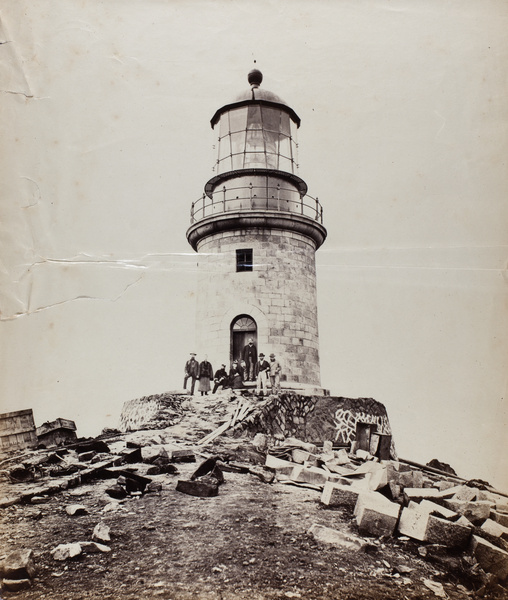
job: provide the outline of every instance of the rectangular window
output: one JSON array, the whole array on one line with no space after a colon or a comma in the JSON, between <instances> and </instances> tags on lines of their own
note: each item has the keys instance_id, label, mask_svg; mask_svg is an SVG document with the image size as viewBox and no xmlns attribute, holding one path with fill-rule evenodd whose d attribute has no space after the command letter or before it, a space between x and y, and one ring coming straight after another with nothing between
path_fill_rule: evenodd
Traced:
<instances>
[{"instance_id":1,"label":"rectangular window","mask_svg":"<svg viewBox=\"0 0 508 600\"><path fill-rule=\"evenodd\" d=\"M236 272L249 271L253 270L253 249L236 249Z\"/></svg>"}]
</instances>

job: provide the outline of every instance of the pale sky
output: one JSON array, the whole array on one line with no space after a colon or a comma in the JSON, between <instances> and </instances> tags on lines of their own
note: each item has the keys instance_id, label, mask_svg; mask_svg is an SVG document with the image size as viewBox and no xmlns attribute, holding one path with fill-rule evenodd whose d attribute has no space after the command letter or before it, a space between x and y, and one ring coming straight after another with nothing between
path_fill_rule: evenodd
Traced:
<instances>
[{"instance_id":1,"label":"pale sky","mask_svg":"<svg viewBox=\"0 0 508 600\"><path fill-rule=\"evenodd\" d=\"M425 463L433 458L450 463L463 478L479 477L508 492L507 403L508 314L507 310L508 182L507 168L508 4L503 0L340 0L292 1L160 0L6 0L1 9L0 79L2 88L0 189L1 235L0 411L33 408L37 424L59 417L75 419L79 435L97 435L104 426L117 427L122 404L129 399L181 388L183 364L195 344L195 254L185 240L190 208L213 173L215 134L208 123L217 109L248 88L246 74L255 65L265 74L262 86L281 96L303 120L299 133L300 175L323 206L328 238L317 254L322 385L336 395L375 398L386 406L400 457Z\"/></svg>"}]
</instances>

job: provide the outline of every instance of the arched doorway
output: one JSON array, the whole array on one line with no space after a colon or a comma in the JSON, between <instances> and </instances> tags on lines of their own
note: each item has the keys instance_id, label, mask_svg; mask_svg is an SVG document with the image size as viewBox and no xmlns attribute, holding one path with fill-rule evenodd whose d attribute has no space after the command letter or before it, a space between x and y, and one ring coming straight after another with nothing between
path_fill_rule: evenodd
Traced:
<instances>
[{"instance_id":1,"label":"arched doorway","mask_svg":"<svg viewBox=\"0 0 508 600\"><path fill-rule=\"evenodd\" d=\"M244 347L248 342L251 337L257 346L257 326L255 321L249 315L239 315L231 322L230 355L231 362L234 359L241 360Z\"/></svg>"}]
</instances>

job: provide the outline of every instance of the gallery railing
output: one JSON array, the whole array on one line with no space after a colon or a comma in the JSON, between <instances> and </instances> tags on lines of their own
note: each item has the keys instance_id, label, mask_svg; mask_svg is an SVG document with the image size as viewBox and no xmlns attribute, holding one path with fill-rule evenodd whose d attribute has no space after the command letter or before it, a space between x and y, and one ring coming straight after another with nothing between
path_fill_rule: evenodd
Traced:
<instances>
[{"instance_id":1,"label":"gallery railing","mask_svg":"<svg viewBox=\"0 0 508 600\"><path fill-rule=\"evenodd\" d=\"M285 188L279 185L273 187L248 185L250 186L216 188L210 197L205 194L191 205L191 225L198 221L221 213L263 210L286 212L302 215L317 221L321 224L323 223L323 210L319 200L308 195L301 196L294 188Z\"/></svg>"}]
</instances>

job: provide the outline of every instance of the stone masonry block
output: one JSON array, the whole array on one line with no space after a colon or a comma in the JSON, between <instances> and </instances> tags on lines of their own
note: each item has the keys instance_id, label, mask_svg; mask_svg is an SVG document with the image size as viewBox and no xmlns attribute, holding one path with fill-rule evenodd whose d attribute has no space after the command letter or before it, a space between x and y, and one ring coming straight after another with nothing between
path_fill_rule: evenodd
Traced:
<instances>
[{"instance_id":1,"label":"stone masonry block","mask_svg":"<svg viewBox=\"0 0 508 600\"><path fill-rule=\"evenodd\" d=\"M307 533L311 534L317 541L335 546L342 547L352 550L357 550L361 549L365 546L365 542L356 536L349 534L345 534L335 529L327 527L317 524L313 524Z\"/></svg>"},{"instance_id":2,"label":"stone masonry block","mask_svg":"<svg viewBox=\"0 0 508 600\"><path fill-rule=\"evenodd\" d=\"M429 543L441 544L451 548L462 548L466 546L471 535L472 530L472 526L465 526L459 523L450 521L431 515L429 515L425 536L425 541Z\"/></svg>"},{"instance_id":3,"label":"stone masonry block","mask_svg":"<svg viewBox=\"0 0 508 600\"><path fill-rule=\"evenodd\" d=\"M505 513L498 510L491 510L490 513L490 517L494 519L497 522L506 527L508 527L508 514Z\"/></svg>"},{"instance_id":4,"label":"stone masonry block","mask_svg":"<svg viewBox=\"0 0 508 600\"><path fill-rule=\"evenodd\" d=\"M427 527L429 514L424 511L419 510L418 505L412 504L413 505L402 509L398 526L398 530L400 534L407 536L420 541L424 541Z\"/></svg>"},{"instance_id":5,"label":"stone masonry block","mask_svg":"<svg viewBox=\"0 0 508 600\"><path fill-rule=\"evenodd\" d=\"M469 502L477 500L479 491L477 488L473 488L466 486L459 486L461 487L457 490L452 499L458 501Z\"/></svg>"},{"instance_id":6,"label":"stone masonry block","mask_svg":"<svg viewBox=\"0 0 508 600\"><path fill-rule=\"evenodd\" d=\"M404 488L404 497L407 504L412 500L418 502L423 499L435 498L439 497L440 493L438 489L434 488Z\"/></svg>"},{"instance_id":7,"label":"stone masonry block","mask_svg":"<svg viewBox=\"0 0 508 600\"><path fill-rule=\"evenodd\" d=\"M505 551L495 546L489 542L473 534L470 547L472 553L482 568L487 572L492 573L497 576L502 580L505 580L508 576L508 552Z\"/></svg>"},{"instance_id":8,"label":"stone masonry block","mask_svg":"<svg viewBox=\"0 0 508 600\"><path fill-rule=\"evenodd\" d=\"M351 485L345 485L340 483L336 483L332 481L326 481L321 498L321 503L322 503L328 506L348 506L353 507L356 505L359 495L362 491Z\"/></svg>"},{"instance_id":9,"label":"stone masonry block","mask_svg":"<svg viewBox=\"0 0 508 600\"><path fill-rule=\"evenodd\" d=\"M432 543L442 544L450 548L457 548L464 547L467 543L471 534L471 525L467 526L434 516L423 507L412 502L409 507L403 509L401 515L398 526L398 531L402 534L417 540Z\"/></svg>"},{"instance_id":10,"label":"stone masonry block","mask_svg":"<svg viewBox=\"0 0 508 600\"><path fill-rule=\"evenodd\" d=\"M392 502L377 492L360 494L355 508L355 514L360 533L375 536L388 535L392 535L397 525L400 509L400 505Z\"/></svg>"},{"instance_id":11,"label":"stone masonry block","mask_svg":"<svg viewBox=\"0 0 508 600\"><path fill-rule=\"evenodd\" d=\"M505 527L499 523L491 519L487 519L480 528L490 535L507 540L508 540L508 527Z\"/></svg>"},{"instance_id":12,"label":"stone masonry block","mask_svg":"<svg viewBox=\"0 0 508 600\"><path fill-rule=\"evenodd\" d=\"M9 554L0 564L0 575L9 579L31 579L35 574L35 568L32 550L19 550Z\"/></svg>"},{"instance_id":13,"label":"stone masonry block","mask_svg":"<svg viewBox=\"0 0 508 600\"><path fill-rule=\"evenodd\" d=\"M473 523L479 523L489 518L491 507L491 503L487 501L468 502L451 499L442 501L446 507L464 516Z\"/></svg>"}]
</instances>

